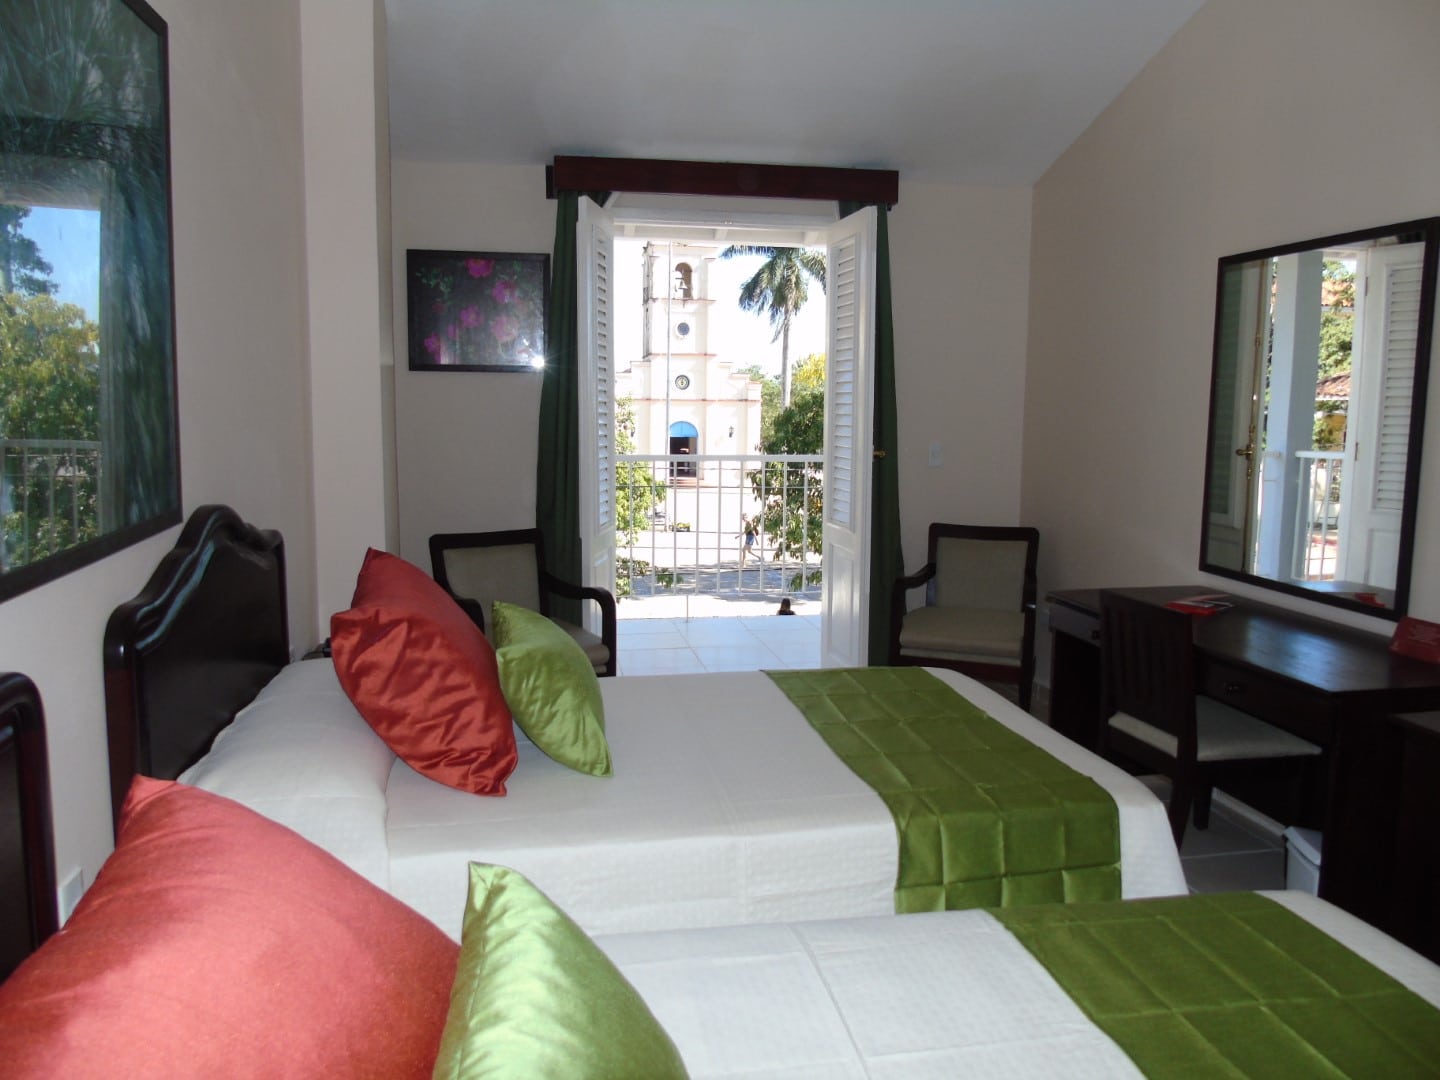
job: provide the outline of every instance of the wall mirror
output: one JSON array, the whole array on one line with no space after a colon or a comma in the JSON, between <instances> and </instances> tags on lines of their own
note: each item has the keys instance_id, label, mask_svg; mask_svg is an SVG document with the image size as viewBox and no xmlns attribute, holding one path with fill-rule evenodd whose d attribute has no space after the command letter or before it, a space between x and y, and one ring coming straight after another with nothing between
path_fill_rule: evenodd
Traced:
<instances>
[{"instance_id":1,"label":"wall mirror","mask_svg":"<svg viewBox=\"0 0 1440 1080\"><path fill-rule=\"evenodd\" d=\"M178 523L181 509L173 325L166 24L143 0L47 0L43 3L0 3L0 601Z\"/></svg>"},{"instance_id":2,"label":"wall mirror","mask_svg":"<svg viewBox=\"0 0 1440 1080\"><path fill-rule=\"evenodd\" d=\"M1224 257L1219 262L1200 570L1388 618L1404 614L1408 598L1440 238L1439 217Z\"/></svg>"}]
</instances>

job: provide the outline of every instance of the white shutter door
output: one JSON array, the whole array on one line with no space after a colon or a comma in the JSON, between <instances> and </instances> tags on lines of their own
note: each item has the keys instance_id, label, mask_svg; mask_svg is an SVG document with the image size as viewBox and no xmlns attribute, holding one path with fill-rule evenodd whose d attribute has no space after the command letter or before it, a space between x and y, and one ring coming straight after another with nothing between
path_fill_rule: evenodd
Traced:
<instances>
[{"instance_id":1,"label":"white shutter door","mask_svg":"<svg viewBox=\"0 0 1440 1080\"><path fill-rule=\"evenodd\" d=\"M1422 244L1374 248L1369 254L1361 322L1355 340L1345 476L1343 480L1340 576L1346 580L1386 589L1395 587L1408 455L1421 296Z\"/></svg>"},{"instance_id":2,"label":"white shutter door","mask_svg":"<svg viewBox=\"0 0 1440 1080\"><path fill-rule=\"evenodd\" d=\"M579 494L583 583L615 591L614 399L613 267L614 251L613 216L586 197L580 197L577 231L578 322L580 446L580 490ZM586 604L586 617L593 631L599 632L598 617L593 604Z\"/></svg>"},{"instance_id":3,"label":"white shutter door","mask_svg":"<svg viewBox=\"0 0 1440 1080\"><path fill-rule=\"evenodd\" d=\"M825 428L822 617L822 664L830 668L865 664L868 623L868 600L870 519L869 504L873 455L873 376L876 212L866 207L828 229L827 278L828 326Z\"/></svg>"}]
</instances>

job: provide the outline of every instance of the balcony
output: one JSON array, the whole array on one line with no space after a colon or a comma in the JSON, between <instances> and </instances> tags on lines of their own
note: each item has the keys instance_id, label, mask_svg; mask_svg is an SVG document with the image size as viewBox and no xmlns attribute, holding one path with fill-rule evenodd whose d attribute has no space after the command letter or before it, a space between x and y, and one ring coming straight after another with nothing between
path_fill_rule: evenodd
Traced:
<instances>
[{"instance_id":1,"label":"balcony","mask_svg":"<svg viewBox=\"0 0 1440 1080\"><path fill-rule=\"evenodd\" d=\"M646 674L818 666L822 558L809 550L821 515L820 455L623 455L618 456L616 474L617 533L616 538L621 674ZM759 523L747 545L746 522ZM777 615L786 599L793 616Z\"/></svg>"},{"instance_id":2,"label":"balcony","mask_svg":"<svg viewBox=\"0 0 1440 1080\"><path fill-rule=\"evenodd\" d=\"M3 537L0 541L0 572L17 568L98 536L101 511L99 498L103 451L99 441L0 438L0 514L3 518Z\"/></svg>"}]
</instances>

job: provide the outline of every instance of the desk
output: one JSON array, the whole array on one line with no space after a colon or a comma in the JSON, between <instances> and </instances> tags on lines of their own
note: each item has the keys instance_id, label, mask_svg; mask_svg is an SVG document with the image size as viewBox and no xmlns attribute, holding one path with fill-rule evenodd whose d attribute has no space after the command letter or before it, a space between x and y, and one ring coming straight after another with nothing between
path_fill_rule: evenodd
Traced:
<instances>
[{"instance_id":1,"label":"desk","mask_svg":"<svg viewBox=\"0 0 1440 1080\"><path fill-rule=\"evenodd\" d=\"M1324 804L1315 808L1323 834L1320 895L1384 929L1388 923L1386 895L1395 858L1395 779L1399 774L1402 746L1390 714L1440 709L1440 667L1389 653L1388 638L1233 596L1235 607L1220 614L1194 618L1198 690L1326 747ZM1100 735L1099 589L1059 591L1048 595L1052 636L1051 723L1058 731L1095 750ZM1158 604L1215 589L1192 585L1120 590Z\"/></svg>"}]
</instances>

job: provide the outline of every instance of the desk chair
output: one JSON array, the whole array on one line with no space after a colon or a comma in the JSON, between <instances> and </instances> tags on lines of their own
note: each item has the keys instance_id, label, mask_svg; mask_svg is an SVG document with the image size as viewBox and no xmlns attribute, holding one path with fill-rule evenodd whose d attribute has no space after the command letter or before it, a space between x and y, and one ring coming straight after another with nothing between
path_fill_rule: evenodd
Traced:
<instances>
[{"instance_id":1,"label":"desk chair","mask_svg":"<svg viewBox=\"0 0 1440 1080\"><path fill-rule=\"evenodd\" d=\"M543 569L543 542L539 528L490 532L435 534L429 538L433 577L460 605L484 633L491 620L493 604L497 600L541 612L568 632L587 655L599 676L616 675L617 655L616 601L611 593L604 589L578 586L558 579ZM550 615L550 598L556 596L598 603L602 627L600 635Z\"/></svg>"},{"instance_id":2,"label":"desk chair","mask_svg":"<svg viewBox=\"0 0 1440 1080\"><path fill-rule=\"evenodd\" d=\"M892 590L890 664L948 667L984 681L1016 682L1020 707L1029 710L1033 685L1038 531L1029 527L995 527L932 523L929 530L927 564L916 574L899 579ZM926 589L924 606L906 611L906 593L923 585Z\"/></svg>"},{"instance_id":3,"label":"desk chair","mask_svg":"<svg viewBox=\"0 0 1440 1080\"><path fill-rule=\"evenodd\" d=\"M1211 797L1216 776L1226 771L1265 765L1298 775L1299 759L1319 754L1322 748L1218 701L1196 693L1192 615L1104 589L1101 593L1101 672L1102 744L1107 755L1119 754L1172 779L1169 818L1177 847L1182 841L1193 801L1195 828L1208 828Z\"/></svg>"}]
</instances>

